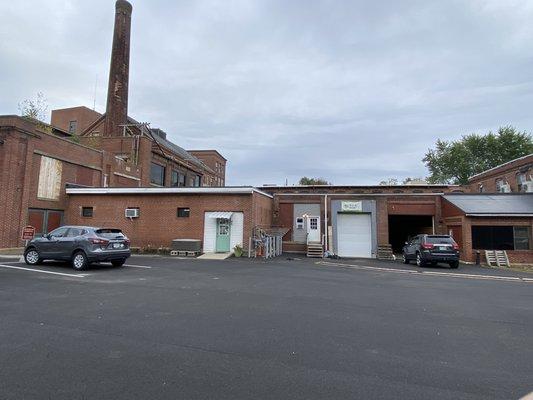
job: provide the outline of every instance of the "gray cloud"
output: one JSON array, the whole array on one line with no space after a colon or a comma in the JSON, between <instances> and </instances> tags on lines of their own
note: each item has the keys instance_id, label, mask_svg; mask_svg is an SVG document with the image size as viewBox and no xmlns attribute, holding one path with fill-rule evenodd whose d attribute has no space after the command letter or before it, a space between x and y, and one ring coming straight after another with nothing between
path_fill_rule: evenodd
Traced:
<instances>
[{"instance_id":1,"label":"gray cloud","mask_svg":"<svg viewBox=\"0 0 533 400\"><path fill-rule=\"evenodd\" d=\"M452 139L474 131L485 132L509 124L531 132L533 117L530 111L533 85L533 5L526 1L386 1L369 3L365 1L193 1L134 1L130 87L130 115L164 129L174 141L186 148L217 148L229 159L228 184L294 183L303 175L322 176L337 184L372 184L389 177L422 176L427 173L420 159L437 138ZM17 103L41 90L47 95L51 108L93 104L95 77L99 76L95 108L104 110L114 8L112 1L56 1L3 2L0 6L3 22L0 26L0 113L17 113Z\"/></svg>"}]
</instances>

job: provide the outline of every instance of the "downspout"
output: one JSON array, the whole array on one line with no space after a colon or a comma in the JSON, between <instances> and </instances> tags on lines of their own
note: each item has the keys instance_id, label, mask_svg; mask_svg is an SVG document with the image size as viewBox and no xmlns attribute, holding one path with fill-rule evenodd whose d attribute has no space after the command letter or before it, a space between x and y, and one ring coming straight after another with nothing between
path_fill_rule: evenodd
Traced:
<instances>
[{"instance_id":1,"label":"downspout","mask_svg":"<svg viewBox=\"0 0 533 400\"><path fill-rule=\"evenodd\" d=\"M328 194L325 194L324 197L324 212L325 232L325 251L328 251L328 238L329 234L328 227L328 211L327 202Z\"/></svg>"}]
</instances>

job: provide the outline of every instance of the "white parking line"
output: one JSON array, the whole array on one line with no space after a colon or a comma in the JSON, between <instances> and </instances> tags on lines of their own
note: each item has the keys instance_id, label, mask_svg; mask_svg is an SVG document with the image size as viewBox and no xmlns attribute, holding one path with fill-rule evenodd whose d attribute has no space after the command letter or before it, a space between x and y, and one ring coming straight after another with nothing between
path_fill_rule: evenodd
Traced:
<instances>
[{"instance_id":1,"label":"white parking line","mask_svg":"<svg viewBox=\"0 0 533 400\"><path fill-rule=\"evenodd\" d=\"M424 275L428 275L452 277L458 278L469 279L490 280L533 283L533 279L529 278L502 276L472 274L466 274L446 272L426 271L422 271L390 268L361 265L335 263L322 261L316 263L320 265L335 266L353 269L368 270L383 272L402 273L406 273Z\"/></svg>"},{"instance_id":2,"label":"white parking line","mask_svg":"<svg viewBox=\"0 0 533 400\"><path fill-rule=\"evenodd\" d=\"M86 274L70 274L57 272L41 270L40 269L36 269L21 267L14 266L10 265L6 265L0 264L0 268L16 269L20 270L50 274L63 276L74 277L84 277L89 276Z\"/></svg>"},{"instance_id":3,"label":"white parking line","mask_svg":"<svg viewBox=\"0 0 533 400\"><path fill-rule=\"evenodd\" d=\"M126 267L142 268L149 269L153 268L150 266L134 265L128 264L123 265Z\"/></svg>"}]
</instances>

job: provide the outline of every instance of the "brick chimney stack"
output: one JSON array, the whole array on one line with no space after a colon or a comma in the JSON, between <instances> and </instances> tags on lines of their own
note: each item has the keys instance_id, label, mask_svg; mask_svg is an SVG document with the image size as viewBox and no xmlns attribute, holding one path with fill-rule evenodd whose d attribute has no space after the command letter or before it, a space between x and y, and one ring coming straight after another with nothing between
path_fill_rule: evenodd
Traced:
<instances>
[{"instance_id":1,"label":"brick chimney stack","mask_svg":"<svg viewBox=\"0 0 533 400\"><path fill-rule=\"evenodd\" d=\"M130 38L132 6L127 0L116 0L116 6L111 59L106 111L105 134L108 136L117 136L122 134L123 129L119 125L127 123L128 103L129 60L130 50Z\"/></svg>"}]
</instances>

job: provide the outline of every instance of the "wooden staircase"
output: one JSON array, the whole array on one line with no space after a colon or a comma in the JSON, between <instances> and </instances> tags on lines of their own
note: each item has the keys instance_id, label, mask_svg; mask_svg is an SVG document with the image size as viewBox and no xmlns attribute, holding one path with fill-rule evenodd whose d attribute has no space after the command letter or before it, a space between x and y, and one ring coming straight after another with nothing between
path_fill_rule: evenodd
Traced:
<instances>
[{"instance_id":1,"label":"wooden staircase","mask_svg":"<svg viewBox=\"0 0 533 400\"><path fill-rule=\"evenodd\" d=\"M488 265L492 267L492 266L503 267L510 267L510 265L508 257L505 251L501 250L486 250L485 253L486 260Z\"/></svg>"},{"instance_id":2,"label":"wooden staircase","mask_svg":"<svg viewBox=\"0 0 533 400\"><path fill-rule=\"evenodd\" d=\"M323 246L321 242L308 242L307 245L307 257L318 258L323 258L324 253L323 248Z\"/></svg>"}]
</instances>

